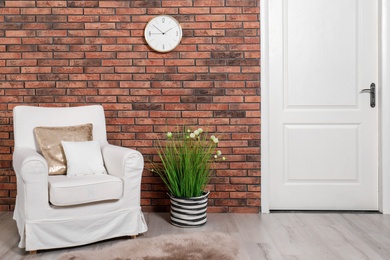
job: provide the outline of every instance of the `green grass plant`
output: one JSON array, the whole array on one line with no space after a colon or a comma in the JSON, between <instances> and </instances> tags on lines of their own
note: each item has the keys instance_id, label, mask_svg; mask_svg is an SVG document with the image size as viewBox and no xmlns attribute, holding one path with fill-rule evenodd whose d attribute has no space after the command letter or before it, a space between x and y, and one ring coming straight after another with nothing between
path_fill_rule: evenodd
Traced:
<instances>
[{"instance_id":1,"label":"green grass plant","mask_svg":"<svg viewBox=\"0 0 390 260\"><path fill-rule=\"evenodd\" d=\"M185 198L201 196L210 180L210 175L212 170L211 165L225 157L220 158L221 152L216 150L218 143L218 138L211 136L210 137L200 128L192 132L189 127L183 127L181 130L174 133L168 132L166 141L158 140L156 147L157 153L162 163L158 165L154 164L153 171L158 173L168 188L170 194L176 197L185 197Z\"/></svg>"}]
</instances>

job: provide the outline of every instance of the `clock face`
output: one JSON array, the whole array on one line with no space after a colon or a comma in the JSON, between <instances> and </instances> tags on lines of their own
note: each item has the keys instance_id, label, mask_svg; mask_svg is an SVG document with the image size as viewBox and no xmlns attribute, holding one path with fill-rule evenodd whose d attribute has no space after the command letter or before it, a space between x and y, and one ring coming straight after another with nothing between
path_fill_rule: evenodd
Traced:
<instances>
[{"instance_id":1,"label":"clock face","mask_svg":"<svg viewBox=\"0 0 390 260\"><path fill-rule=\"evenodd\" d=\"M180 25L178 21L174 18L168 15L159 15L148 22L145 28L144 34L147 44L154 50L160 52L167 52L171 51L176 48L179 44L181 40L182 36L182 30Z\"/></svg>"}]
</instances>

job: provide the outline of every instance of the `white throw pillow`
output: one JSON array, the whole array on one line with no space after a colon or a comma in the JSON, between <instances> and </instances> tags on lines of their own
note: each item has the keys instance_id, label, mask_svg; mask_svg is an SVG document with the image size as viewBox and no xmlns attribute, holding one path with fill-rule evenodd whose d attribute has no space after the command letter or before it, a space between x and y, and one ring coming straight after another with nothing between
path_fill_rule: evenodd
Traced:
<instances>
[{"instance_id":1,"label":"white throw pillow","mask_svg":"<svg viewBox=\"0 0 390 260\"><path fill-rule=\"evenodd\" d=\"M107 174L103 161L100 146L98 141L72 142L61 141L64 151L67 163L67 176L76 176L96 174Z\"/></svg>"}]
</instances>

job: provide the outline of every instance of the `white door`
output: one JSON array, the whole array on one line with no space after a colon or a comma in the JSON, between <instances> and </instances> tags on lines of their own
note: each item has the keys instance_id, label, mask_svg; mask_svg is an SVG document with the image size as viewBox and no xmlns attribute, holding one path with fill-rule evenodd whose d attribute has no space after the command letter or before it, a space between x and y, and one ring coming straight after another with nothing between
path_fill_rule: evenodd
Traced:
<instances>
[{"instance_id":1,"label":"white door","mask_svg":"<svg viewBox=\"0 0 390 260\"><path fill-rule=\"evenodd\" d=\"M361 89L368 89L372 83L378 85L378 0L269 0L269 68L270 168L270 209L301 210L378 210L378 105L370 107L370 93L361 93Z\"/></svg>"}]
</instances>

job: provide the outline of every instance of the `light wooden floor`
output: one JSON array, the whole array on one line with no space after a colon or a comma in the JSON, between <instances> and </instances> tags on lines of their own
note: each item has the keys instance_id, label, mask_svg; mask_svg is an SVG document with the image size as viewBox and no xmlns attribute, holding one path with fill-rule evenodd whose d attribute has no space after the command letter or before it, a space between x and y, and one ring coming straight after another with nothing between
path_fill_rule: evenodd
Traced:
<instances>
[{"instance_id":1,"label":"light wooden floor","mask_svg":"<svg viewBox=\"0 0 390 260\"><path fill-rule=\"evenodd\" d=\"M136 239L167 234L206 231L217 231L229 233L235 237L247 252L251 259L257 260L264 259L306 259L315 260L328 259L332 260L344 259L348 260L371 259L390 259L390 215L372 214L306 213L273 213L264 215L258 214L208 214L208 222L203 228L189 229L176 228L168 223L169 214L145 213L150 231ZM27 259L57 259L59 255L70 250L91 249L105 247L124 239L116 239L76 248L39 252L36 257L31 257L17 247L18 238L16 227L10 212L0 212L0 259L4 260Z\"/></svg>"}]
</instances>

